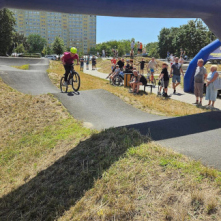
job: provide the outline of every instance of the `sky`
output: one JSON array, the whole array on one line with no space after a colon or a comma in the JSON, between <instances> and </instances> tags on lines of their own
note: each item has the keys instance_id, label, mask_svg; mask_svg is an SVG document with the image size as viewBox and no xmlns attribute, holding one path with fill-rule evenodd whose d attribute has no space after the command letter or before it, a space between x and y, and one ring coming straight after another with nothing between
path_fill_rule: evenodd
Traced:
<instances>
[{"instance_id":1,"label":"sky","mask_svg":"<svg viewBox=\"0 0 221 221\"><path fill-rule=\"evenodd\" d=\"M187 24L190 19L178 19L170 18L172 19L160 18L133 18L101 16L97 16L97 43L102 43L111 40L115 40L130 39L134 37L136 41L140 41L144 44L157 41L161 29L165 27L168 28L175 27L179 27L180 25Z\"/></svg>"}]
</instances>

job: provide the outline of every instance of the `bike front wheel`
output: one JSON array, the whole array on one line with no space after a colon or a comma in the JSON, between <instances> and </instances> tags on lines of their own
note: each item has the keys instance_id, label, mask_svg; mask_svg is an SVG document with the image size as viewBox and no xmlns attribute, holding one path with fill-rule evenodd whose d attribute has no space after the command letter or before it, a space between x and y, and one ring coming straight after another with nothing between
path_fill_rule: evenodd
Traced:
<instances>
[{"instance_id":1,"label":"bike front wheel","mask_svg":"<svg viewBox=\"0 0 221 221\"><path fill-rule=\"evenodd\" d=\"M73 74L72 86L73 90L77 92L79 90L80 86L80 77L78 73L76 72L74 73Z\"/></svg>"},{"instance_id":2,"label":"bike front wheel","mask_svg":"<svg viewBox=\"0 0 221 221\"><path fill-rule=\"evenodd\" d=\"M68 87L69 86L65 85L65 79L63 76L60 81L60 89L62 93L66 93L68 89Z\"/></svg>"}]
</instances>

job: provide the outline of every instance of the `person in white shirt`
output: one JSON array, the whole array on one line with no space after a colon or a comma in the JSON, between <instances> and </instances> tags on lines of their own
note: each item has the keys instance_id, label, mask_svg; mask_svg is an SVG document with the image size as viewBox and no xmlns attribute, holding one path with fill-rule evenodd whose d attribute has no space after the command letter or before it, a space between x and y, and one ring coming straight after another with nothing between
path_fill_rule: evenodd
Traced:
<instances>
[{"instance_id":1,"label":"person in white shirt","mask_svg":"<svg viewBox=\"0 0 221 221\"><path fill-rule=\"evenodd\" d=\"M151 60L148 64L147 67L147 71L148 73L150 69L151 76L150 79L152 83L153 81L154 76L155 68L159 67L158 66L157 62L156 62L154 57L153 56Z\"/></svg>"},{"instance_id":2,"label":"person in white shirt","mask_svg":"<svg viewBox=\"0 0 221 221\"><path fill-rule=\"evenodd\" d=\"M131 50L134 50L135 42L133 40L131 43Z\"/></svg>"},{"instance_id":3,"label":"person in white shirt","mask_svg":"<svg viewBox=\"0 0 221 221\"><path fill-rule=\"evenodd\" d=\"M181 55L179 60L178 63L180 63L182 66L184 64L184 60L182 55Z\"/></svg>"}]
</instances>

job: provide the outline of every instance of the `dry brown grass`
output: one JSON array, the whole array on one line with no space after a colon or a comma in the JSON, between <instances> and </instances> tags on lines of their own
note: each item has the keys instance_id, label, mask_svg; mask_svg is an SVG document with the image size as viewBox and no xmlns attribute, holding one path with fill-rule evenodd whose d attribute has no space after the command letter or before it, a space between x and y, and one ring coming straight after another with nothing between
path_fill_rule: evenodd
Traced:
<instances>
[{"instance_id":1,"label":"dry brown grass","mask_svg":"<svg viewBox=\"0 0 221 221\"><path fill-rule=\"evenodd\" d=\"M123 87L115 87L110 85L108 81L103 80L83 73L79 71L79 66L75 66L76 70L80 73L81 81L81 86L80 90L104 89L114 94L120 98L127 103L131 104L133 106L149 113L171 116L182 116L194 114L201 113L205 112L207 110L200 109L192 105L170 99L165 100L158 97L154 94L150 94L147 96L144 94L134 96L133 94L128 93L128 89ZM59 87L60 78L64 73L64 69L62 65L58 62L52 61L49 70L48 69L49 76L54 84Z\"/></svg>"},{"instance_id":2,"label":"dry brown grass","mask_svg":"<svg viewBox=\"0 0 221 221\"><path fill-rule=\"evenodd\" d=\"M66 151L73 146L67 145L65 146L61 145L63 138L67 140L63 143L69 142L69 139L75 139L72 144L77 144L79 141L78 135L81 139L88 136L91 132L85 129L79 130L81 128L81 124L74 120L58 100L51 95L44 95L36 96L26 95L10 88L0 79L0 133L1 140L0 145L0 196L4 195L11 191L11 189L23 184L36 175L40 171L46 168L57 159L66 153ZM66 129L70 130L67 133Z\"/></svg>"},{"instance_id":3,"label":"dry brown grass","mask_svg":"<svg viewBox=\"0 0 221 221\"><path fill-rule=\"evenodd\" d=\"M118 221L127 220L174 220L178 221L185 220L221 220L221 198L220 189L215 181L212 181L208 178L201 175L201 170L205 169L200 163L192 161L171 151L166 150L153 142L128 149L124 157L110 167L110 169L104 173L100 179L96 181L93 188L85 193L81 200L61 217L59 221L68 220L94 220L98 221L109 220L114 220ZM166 166L165 165L164 161L168 162Z\"/></svg>"}]
</instances>

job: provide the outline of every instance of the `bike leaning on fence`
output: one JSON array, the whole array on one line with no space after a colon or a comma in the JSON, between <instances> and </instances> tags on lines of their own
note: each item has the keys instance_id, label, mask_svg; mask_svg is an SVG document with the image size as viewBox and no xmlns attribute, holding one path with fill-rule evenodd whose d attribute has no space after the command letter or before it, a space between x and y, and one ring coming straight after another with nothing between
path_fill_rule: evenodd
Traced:
<instances>
[{"instance_id":1,"label":"bike leaning on fence","mask_svg":"<svg viewBox=\"0 0 221 221\"><path fill-rule=\"evenodd\" d=\"M73 64L72 67L68 76L67 80L67 84L65 84L65 75L63 75L60 81L60 88L62 93L66 93L68 90L68 86L71 85L74 91L77 92L79 90L80 86L80 76L74 69Z\"/></svg>"}]
</instances>

